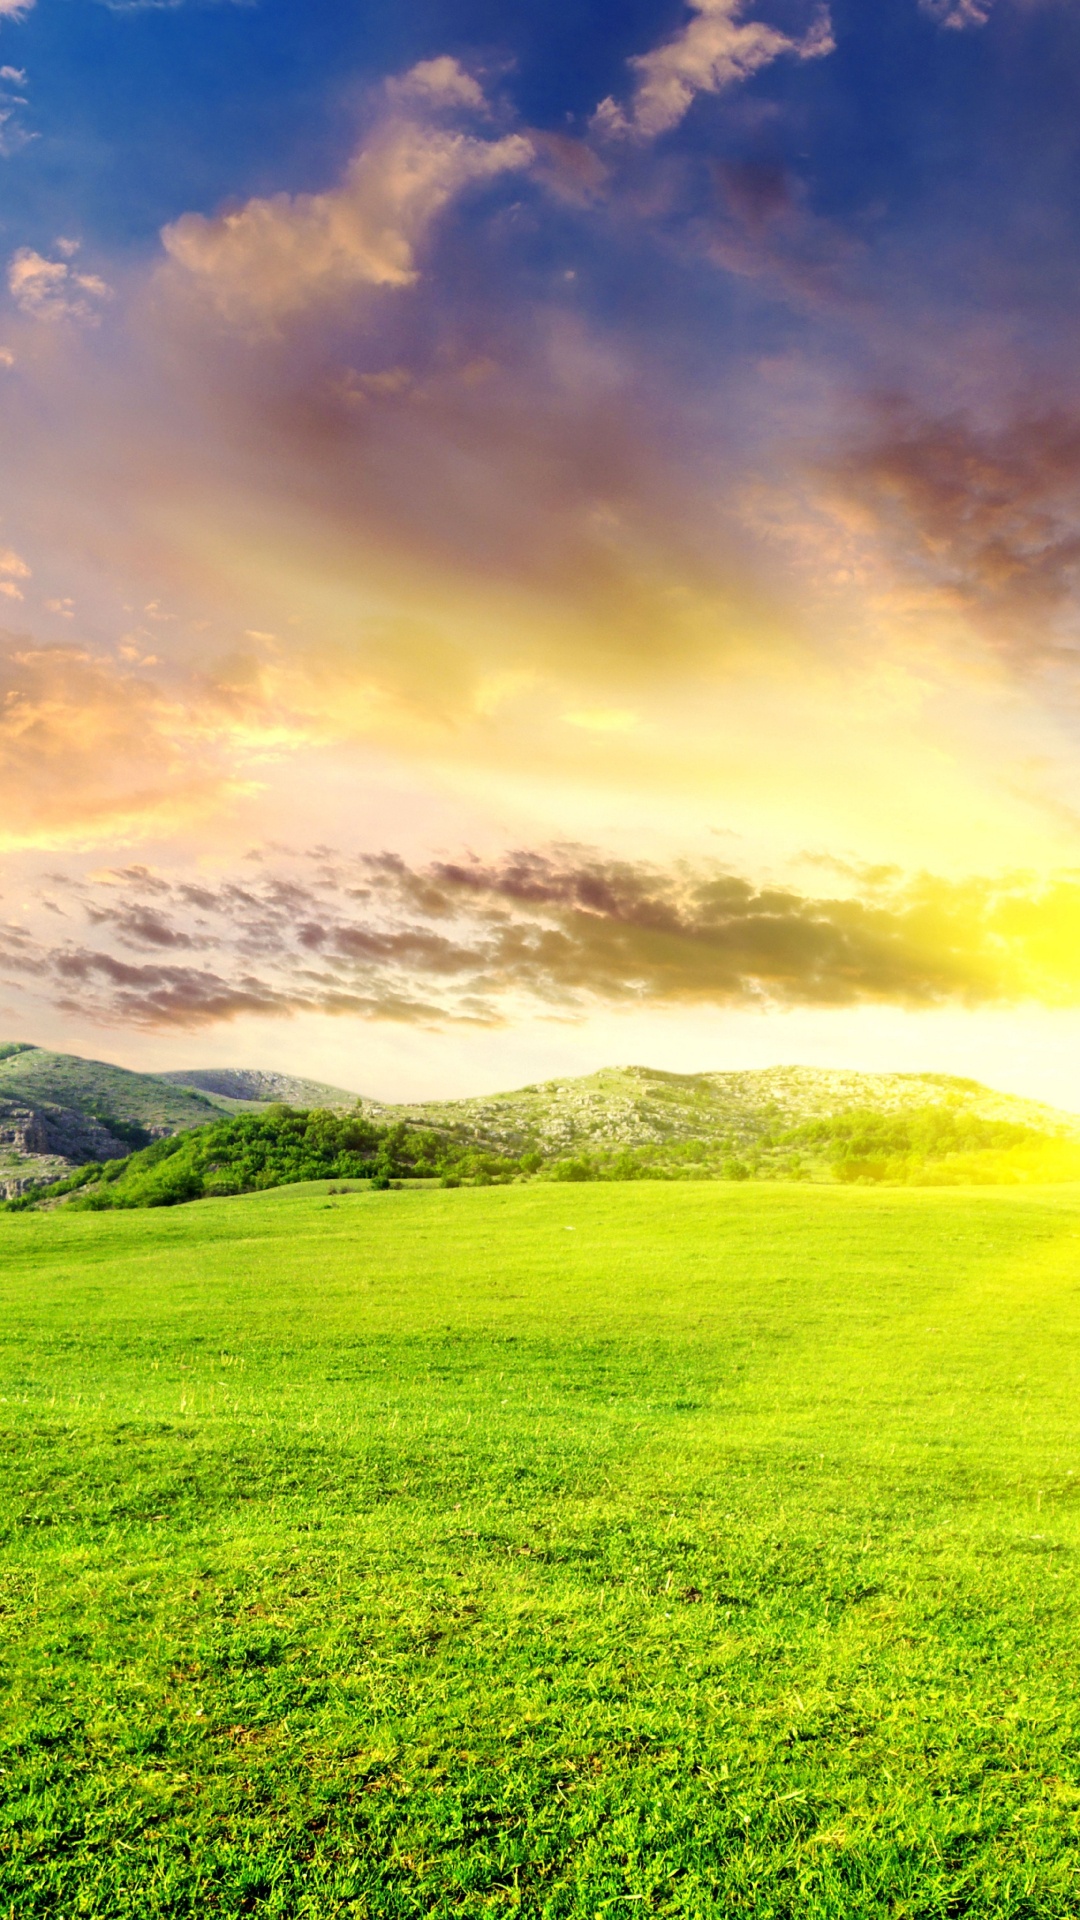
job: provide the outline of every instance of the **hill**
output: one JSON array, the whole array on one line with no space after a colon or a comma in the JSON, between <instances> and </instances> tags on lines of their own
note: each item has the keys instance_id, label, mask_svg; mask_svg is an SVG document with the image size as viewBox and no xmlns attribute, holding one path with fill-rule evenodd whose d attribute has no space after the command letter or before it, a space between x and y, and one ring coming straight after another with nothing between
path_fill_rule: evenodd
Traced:
<instances>
[{"instance_id":1,"label":"hill","mask_svg":"<svg viewBox=\"0 0 1080 1920\"><path fill-rule=\"evenodd\" d=\"M302 1109L320 1108L335 1111L350 1111L356 1107L360 1096L356 1093L310 1079L261 1070L224 1068L169 1071L158 1077L172 1085L195 1091L226 1111L262 1110L270 1104L283 1103Z\"/></svg>"},{"instance_id":2,"label":"hill","mask_svg":"<svg viewBox=\"0 0 1080 1920\"><path fill-rule=\"evenodd\" d=\"M213 1121L219 1115L207 1098L152 1076L131 1072L111 1064L47 1050L24 1043L0 1044L0 1193L9 1198L43 1182L55 1180L88 1161L110 1161L157 1140Z\"/></svg>"},{"instance_id":3,"label":"hill","mask_svg":"<svg viewBox=\"0 0 1080 1920\"><path fill-rule=\"evenodd\" d=\"M989 1146L995 1128L1044 1139L1080 1143L1080 1117L1035 1101L994 1091L974 1081L940 1074L887 1074L793 1067L683 1075L642 1067L606 1069L584 1078L550 1080L503 1095L395 1106L364 1100L364 1115L381 1123L401 1121L471 1139L490 1152L514 1156L536 1152L546 1161L584 1156L608 1160L630 1150L646 1165L675 1168L700 1154L706 1162L735 1157L754 1171L783 1171L795 1151L815 1161L838 1135L831 1125L815 1142L812 1133L824 1123L873 1119L893 1123L894 1137L901 1141L919 1116L939 1116L958 1138L966 1132Z\"/></svg>"},{"instance_id":4,"label":"hill","mask_svg":"<svg viewBox=\"0 0 1080 1920\"><path fill-rule=\"evenodd\" d=\"M370 1179L377 1185L436 1179L446 1186L505 1184L535 1178L559 1181L759 1179L932 1185L995 1184L1080 1179L1080 1120L1034 1102L999 1095L974 1083L935 1076L867 1076L792 1070L740 1075L675 1076L636 1068L488 1100L392 1109L365 1102L347 1112L254 1104L105 1163L100 1151L84 1166L10 1204L102 1209L163 1206L322 1179Z\"/></svg>"},{"instance_id":5,"label":"hill","mask_svg":"<svg viewBox=\"0 0 1080 1920\"><path fill-rule=\"evenodd\" d=\"M930 1074L867 1074L798 1067L682 1075L641 1067L610 1069L583 1078L552 1080L500 1095L392 1106L303 1078L256 1070L210 1069L151 1076L19 1044L0 1049L0 1189L8 1199L59 1182L78 1186L82 1203L139 1206L319 1177L440 1178L452 1184L522 1179L745 1178L942 1183L1080 1178L1080 1117L959 1078ZM205 1140L186 1142L179 1136L210 1127Z\"/></svg>"}]
</instances>

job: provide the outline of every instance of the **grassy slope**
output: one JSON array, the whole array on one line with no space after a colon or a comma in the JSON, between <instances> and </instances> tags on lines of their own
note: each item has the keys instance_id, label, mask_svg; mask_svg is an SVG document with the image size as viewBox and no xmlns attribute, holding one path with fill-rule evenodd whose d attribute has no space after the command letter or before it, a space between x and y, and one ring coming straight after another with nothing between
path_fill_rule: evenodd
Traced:
<instances>
[{"instance_id":1,"label":"grassy slope","mask_svg":"<svg viewBox=\"0 0 1080 1920\"><path fill-rule=\"evenodd\" d=\"M1080 1192L879 1192L698 1185L325 1194L300 1188L160 1213L0 1217L6 1733L2 1916L542 1914L784 1915L1071 1916L1078 1908L1080 1424Z\"/></svg>"},{"instance_id":2,"label":"grassy slope","mask_svg":"<svg viewBox=\"0 0 1080 1920\"><path fill-rule=\"evenodd\" d=\"M197 1094L167 1084L153 1076L135 1073L109 1064L34 1048L0 1060L0 1099L48 1102L99 1118L109 1117L153 1131L173 1132L204 1124L216 1116L213 1107Z\"/></svg>"}]
</instances>

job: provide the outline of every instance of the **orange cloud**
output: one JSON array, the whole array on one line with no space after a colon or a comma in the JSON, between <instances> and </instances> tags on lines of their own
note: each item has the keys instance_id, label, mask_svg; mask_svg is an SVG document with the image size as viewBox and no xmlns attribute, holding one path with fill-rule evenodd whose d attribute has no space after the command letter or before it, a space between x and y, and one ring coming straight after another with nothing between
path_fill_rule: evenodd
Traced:
<instances>
[{"instance_id":1,"label":"orange cloud","mask_svg":"<svg viewBox=\"0 0 1080 1920\"><path fill-rule=\"evenodd\" d=\"M0 848L91 844L117 837L128 840L190 822L242 789L234 751L245 720L219 698L216 707L197 684L178 691L79 645L43 646L26 637L0 631Z\"/></svg>"}]
</instances>

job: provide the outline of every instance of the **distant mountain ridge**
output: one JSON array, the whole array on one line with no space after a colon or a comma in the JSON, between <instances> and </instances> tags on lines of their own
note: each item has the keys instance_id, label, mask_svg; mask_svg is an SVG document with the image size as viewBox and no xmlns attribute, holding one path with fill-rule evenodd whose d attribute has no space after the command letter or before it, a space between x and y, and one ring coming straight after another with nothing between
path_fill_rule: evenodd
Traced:
<instances>
[{"instance_id":1,"label":"distant mountain ridge","mask_svg":"<svg viewBox=\"0 0 1080 1920\"><path fill-rule=\"evenodd\" d=\"M222 1068L185 1071L169 1071L158 1077L172 1085L194 1090L215 1100L244 1107L282 1103L302 1108L323 1107L333 1110L352 1110L361 1098L358 1094L325 1083L286 1074L249 1069Z\"/></svg>"}]
</instances>

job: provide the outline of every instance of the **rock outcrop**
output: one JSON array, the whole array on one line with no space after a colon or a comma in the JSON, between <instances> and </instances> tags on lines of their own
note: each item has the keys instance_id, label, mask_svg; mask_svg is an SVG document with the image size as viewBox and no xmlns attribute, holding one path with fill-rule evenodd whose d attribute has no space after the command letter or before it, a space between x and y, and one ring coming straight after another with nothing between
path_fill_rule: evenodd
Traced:
<instances>
[{"instance_id":1,"label":"rock outcrop","mask_svg":"<svg viewBox=\"0 0 1080 1920\"><path fill-rule=\"evenodd\" d=\"M76 1111L52 1104L33 1105L11 1100L0 1100L0 1196L11 1199L32 1187L64 1176L73 1168L91 1161L105 1161L125 1156L131 1149L102 1123Z\"/></svg>"}]
</instances>

